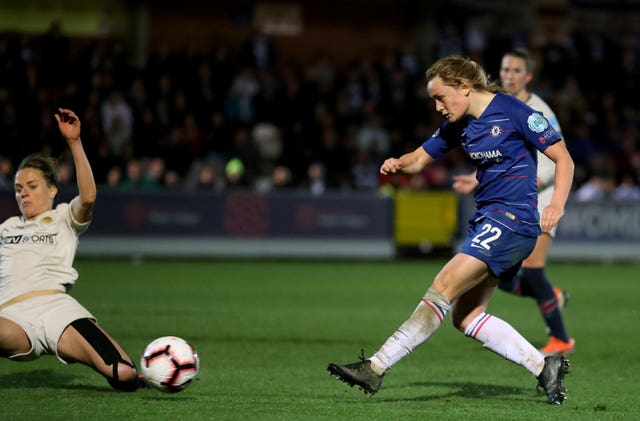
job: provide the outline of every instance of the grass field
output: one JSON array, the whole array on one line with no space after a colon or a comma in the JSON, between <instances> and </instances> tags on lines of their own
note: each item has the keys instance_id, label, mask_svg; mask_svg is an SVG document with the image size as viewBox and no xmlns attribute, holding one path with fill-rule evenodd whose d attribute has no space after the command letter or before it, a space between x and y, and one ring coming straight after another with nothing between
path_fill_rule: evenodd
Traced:
<instances>
[{"instance_id":1,"label":"grass field","mask_svg":"<svg viewBox=\"0 0 640 421\"><path fill-rule=\"evenodd\" d=\"M639 376L640 372L640 282L637 265L551 264L548 276L572 294L565 316L567 327L577 344L567 382L569 397L564 406L550 406L535 390L536 381L526 370L502 359L453 329L449 319L430 340L388 373L380 392L372 398L335 380L326 371L327 362L355 362L362 347L370 356L411 312L443 261L354 262L146 261L135 264L125 261L79 260L76 265L81 277L72 293L96 315L100 322L137 361L146 344L157 336L176 335L188 339L198 350L202 362L198 381L183 392L174 395L148 389L129 394L112 391L100 376L82 365L65 366L49 355L29 364L0 360L0 420L76 419L97 420L175 419L188 420L299 420L312 419L353 420L640 420ZM510 322L538 347L546 341L543 322L533 301L497 292L488 311Z\"/></svg>"}]
</instances>

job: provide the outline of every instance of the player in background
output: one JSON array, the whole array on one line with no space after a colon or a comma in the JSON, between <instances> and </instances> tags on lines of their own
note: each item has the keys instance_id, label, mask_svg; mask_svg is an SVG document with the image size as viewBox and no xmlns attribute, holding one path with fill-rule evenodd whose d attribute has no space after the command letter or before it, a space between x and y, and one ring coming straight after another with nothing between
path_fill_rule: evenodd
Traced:
<instances>
[{"instance_id":1,"label":"player in background","mask_svg":"<svg viewBox=\"0 0 640 421\"><path fill-rule=\"evenodd\" d=\"M55 162L50 158L37 154L26 157L18 167L14 180L15 196L21 215L8 218L0 227L0 355L16 361L33 360L45 354L55 355L64 363L79 363L89 366L104 376L113 388L126 391L136 390L140 383L135 365L118 344L96 322L92 314L68 294L79 274L72 266L79 237L89 226L96 197L96 187L91 169L80 138L80 121L73 111L61 108L55 116L60 132L65 139L73 156L79 193L68 203L61 203L53 208L54 200L58 192Z\"/></svg>"},{"instance_id":2,"label":"player in background","mask_svg":"<svg viewBox=\"0 0 640 421\"><path fill-rule=\"evenodd\" d=\"M385 373L424 342L436 331L450 310L454 326L466 335L501 356L527 369L537 380L546 393L548 404L561 404L565 398L564 378L568 370L568 360L562 355L545 356L506 322L486 312L487 305L500 280L510 280L518 271L522 261L531 253L542 230L547 231L556 226L561 217L572 183L574 164L561 137L541 114L513 97L499 92L499 87L489 81L485 72L477 63L461 57L452 56L437 60L426 72L428 94L435 102L435 110L446 118L439 129L417 149L398 158L385 159L380 169L381 174L416 173L451 150L461 147L477 168L478 186L475 193L476 213L471 219L466 239L460 250L439 272L411 315L370 358L344 365L330 363L327 370L348 385L357 385L371 395L379 390ZM535 206L538 192L536 181L536 149L543 152L556 163L553 197L540 218Z\"/></svg>"},{"instance_id":3,"label":"player in background","mask_svg":"<svg viewBox=\"0 0 640 421\"><path fill-rule=\"evenodd\" d=\"M541 350L545 355L568 354L574 352L575 340L569 337L566 331L561 310L567 298L564 292L551 284L545 274L546 259L556 231L556 226L539 236L533 252L523 261L521 270L517 276L510 280L503 280L498 288L516 295L534 298L545 322L550 336L549 341ZM537 95L527 90L527 86L533 77L534 67L533 60L525 49L517 49L506 53L502 58L500 72L501 83L506 92L521 100L535 110L542 112L557 132L562 134L561 128L555 115L548 105ZM542 153L538 151L538 168L537 172L538 192L538 209L541 215L545 207L549 205L553 192L555 164ZM479 183L474 174L454 176L453 188L457 193L467 194L473 191Z\"/></svg>"}]
</instances>

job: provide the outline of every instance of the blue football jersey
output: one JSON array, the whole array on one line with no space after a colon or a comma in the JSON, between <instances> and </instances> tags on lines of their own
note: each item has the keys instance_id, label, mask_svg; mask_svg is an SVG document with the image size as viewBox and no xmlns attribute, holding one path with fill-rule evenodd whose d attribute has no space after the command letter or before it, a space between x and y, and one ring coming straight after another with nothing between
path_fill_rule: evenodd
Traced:
<instances>
[{"instance_id":1,"label":"blue football jersey","mask_svg":"<svg viewBox=\"0 0 640 421\"><path fill-rule=\"evenodd\" d=\"M540 235L539 216L537 209L537 158L536 149L544 152L547 147L562 139L560 135L543 115L512 96L497 93L482 115L476 119L468 116L456 122L445 121L433 135L423 143L422 147L432 158L439 158L455 147L461 146L477 168L478 186L475 193L475 198L478 215L490 218L521 234L535 236Z\"/></svg>"}]
</instances>

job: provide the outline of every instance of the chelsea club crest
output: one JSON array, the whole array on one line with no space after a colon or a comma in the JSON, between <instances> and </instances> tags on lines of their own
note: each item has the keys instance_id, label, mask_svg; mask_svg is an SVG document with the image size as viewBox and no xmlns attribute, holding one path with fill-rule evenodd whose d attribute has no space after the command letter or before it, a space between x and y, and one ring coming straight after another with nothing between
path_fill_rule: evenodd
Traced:
<instances>
[{"instance_id":1,"label":"chelsea club crest","mask_svg":"<svg viewBox=\"0 0 640 421\"><path fill-rule=\"evenodd\" d=\"M495 138L501 135L502 131L501 127L497 125L495 125L491 127L490 131L490 135Z\"/></svg>"}]
</instances>

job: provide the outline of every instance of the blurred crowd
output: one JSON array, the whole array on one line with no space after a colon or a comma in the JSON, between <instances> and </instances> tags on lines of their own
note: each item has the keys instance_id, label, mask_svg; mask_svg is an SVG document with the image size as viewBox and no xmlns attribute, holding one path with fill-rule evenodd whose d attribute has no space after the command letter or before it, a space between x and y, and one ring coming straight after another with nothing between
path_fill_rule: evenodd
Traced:
<instances>
[{"instance_id":1,"label":"blurred crowd","mask_svg":"<svg viewBox=\"0 0 640 421\"><path fill-rule=\"evenodd\" d=\"M67 37L56 22L41 37L0 33L0 187L11 189L14 168L25 155L40 151L59 157L61 184L74 182L71 158L57 131L53 114L59 106L72 109L81 117L83 141L98 183L104 187L148 190L166 188L219 191L242 187L265 191L298 189L318 194L334 189L371 191L390 186L417 189L449 189L452 174L471 171L462 153L454 153L416 176L381 178L377 172L382 161L390 155L397 156L418 147L442 121L426 94L423 74L428 64L410 42L402 49L358 56L343 64L322 53L305 64L293 64L280 52L274 40L254 33L238 48L216 45L209 50L152 48L141 65L120 39L98 39L79 43ZM549 103L557 115L577 168L573 195L577 201L604 198L640 198L640 105L640 33L621 30L614 34L577 31L569 34L475 34L453 24L443 24L430 55L436 58L450 54L464 54L480 61L495 79L502 53L512 48L527 47L537 61L536 80L530 87Z\"/></svg>"}]
</instances>

